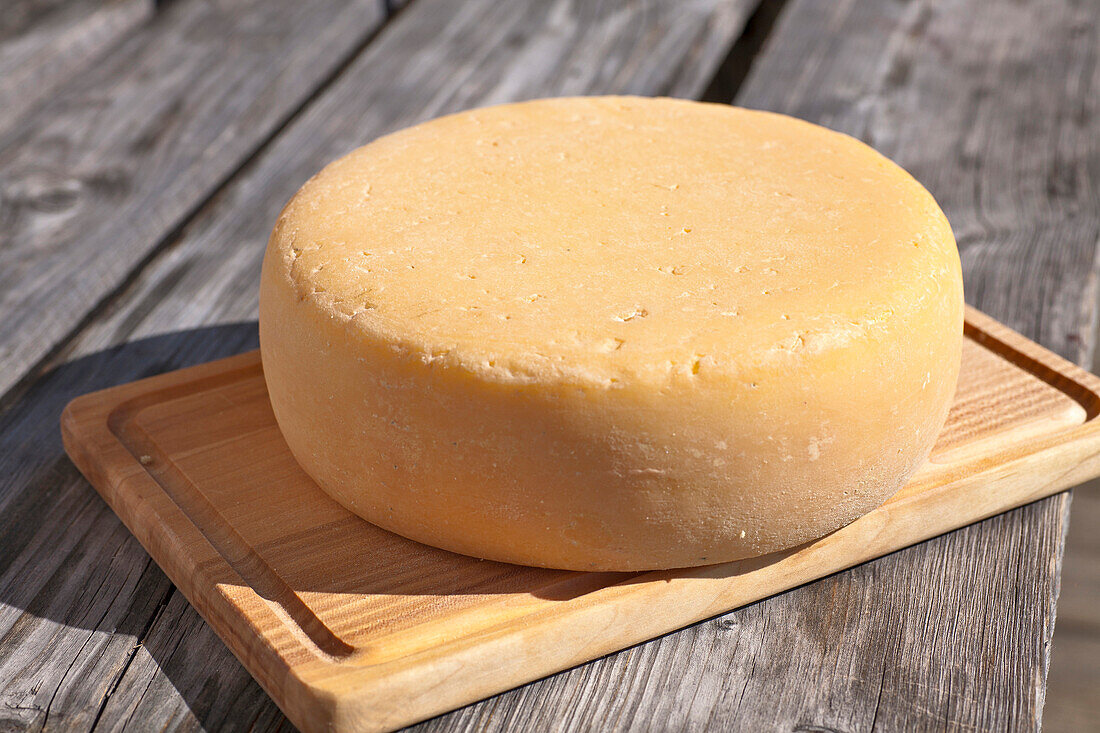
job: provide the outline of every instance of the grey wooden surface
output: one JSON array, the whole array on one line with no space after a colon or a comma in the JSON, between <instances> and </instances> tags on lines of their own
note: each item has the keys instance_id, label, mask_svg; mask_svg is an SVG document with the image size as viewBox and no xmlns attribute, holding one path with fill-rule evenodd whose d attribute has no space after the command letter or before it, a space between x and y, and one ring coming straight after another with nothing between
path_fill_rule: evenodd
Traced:
<instances>
[{"instance_id":1,"label":"grey wooden surface","mask_svg":"<svg viewBox=\"0 0 1100 733\"><path fill-rule=\"evenodd\" d=\"M1055 733L1097 730L1100 726L1100 696L1096 693L1100 685L1100 532L1100 479L1075 490L1070 528L1067 539L1058 607L1057 630L1052 643L1047 702L1044 714L1044 729Z\"/></svg>"},{"instance_id":2,"label":"grey wooden surface","mask_svg":"<svg viewBox=\"0 0 1100 733\"><path fill-rule=\"evenodd\" d=\"M154 15L154 0L119 0L107 3L91 0L44 2L40 0L10 0L0 15L0 95L0 108L6 112L0 122L0 135L30 110L46 102L64 80L84 67L96 62L101 53L115 45Z\"/></svg>"},{"instance_id":3,"label":"grey wooden surface","mask_svg":"<svg viewBox=\"0 0 1100 733\"><path fill-rule=\"evenodd\" d=\"M0 729L286 729L285 719L63 456L56 423L65 401L83 392L254 348L258 264L270 224L289 195L324 162L386 131L464 107L538 96L620 92L700 97L787 112L860 136L913 171L943 203L961 244L970 302L1086 366L1094 359L1100 203L1098 8L1088 3L991 0L757 3L753 0L467 0L415 0L403 8L374 1L174 0L155 6L127 0L104 4L19 0L20 17L0 23L0 92L25 100L0 110L0 504ZM424 723L431 730L785 730L1034 729L1040 721L1069 501L1063 494ZM39 71L52 43L69 72ZM65 44L90 27L79 52ZM22 98L26 78L41 94Z\"/></svg>"},{"instance_id":4,"label":"grey wooden surface","mask_svg":"<svg viewBox=\"0 0 1100 733\"><path fill-rule=\"evenodd\" d=\"M0 135L0 189L4 193L0 232L0 310L5 314L0 330L0 391L6 391L75 332L102 300L110 295L208 199L367 42L384 17L377 0L264 0L220 0L216 2L170 2L148 20L23 117L17 109L4 111L10 131Z\"/></svg>"}]
</instances>

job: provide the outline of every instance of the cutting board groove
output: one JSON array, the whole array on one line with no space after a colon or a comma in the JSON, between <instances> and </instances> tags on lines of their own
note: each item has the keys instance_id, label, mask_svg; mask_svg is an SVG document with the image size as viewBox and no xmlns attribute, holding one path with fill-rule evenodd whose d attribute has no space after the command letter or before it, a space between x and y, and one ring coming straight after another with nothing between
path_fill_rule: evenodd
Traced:
<instances>
[{"instance_id":1,"label":"cutting board groove","mask_svg":"<svg viewBox=\"0 0 1100 733\"><path fill-rule=\"evenodd\" d=\"M687 570L650 573L584 573L531 568L477 560L415 543L369 525L327 498L293 461L270 412L259 356L254 352L86 395L71 402L61 419L64 441L71 457L155 559L288 715L302 730L358 730L396 728L692 623L1076 485L1100 473L1100 380L973 310L967 311L962 375L952 412L928 463L883 507L819 541L762 558Z\"/></svg>"}]
</instances>

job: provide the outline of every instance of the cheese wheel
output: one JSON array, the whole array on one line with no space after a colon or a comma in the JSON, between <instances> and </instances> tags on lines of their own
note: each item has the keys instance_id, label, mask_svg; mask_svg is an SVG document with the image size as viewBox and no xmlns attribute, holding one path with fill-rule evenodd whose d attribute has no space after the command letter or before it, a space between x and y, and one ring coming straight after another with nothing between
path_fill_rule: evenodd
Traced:
<instances>
[{"instance_id":1,"label":"cheese wheel","mask_svg":"<svg viewBox=\"0 0 1100 733\"><path fill-rule=\"evenodd\" d=\"M885 502L927 457L949 409L959 370L963 323L962 270L950 226L931 195L902 169L856 139L786 116L725 106L664 99L599 97L543 100L463 112L385 136L332 163L304 185L279 216L265 256L259 302L262 360L275 418L296 460L327 494L362 518L410 539L481 558L566 569L645 570L709 564L765 554L821 537Z\"/></svg>"}]
</instances>

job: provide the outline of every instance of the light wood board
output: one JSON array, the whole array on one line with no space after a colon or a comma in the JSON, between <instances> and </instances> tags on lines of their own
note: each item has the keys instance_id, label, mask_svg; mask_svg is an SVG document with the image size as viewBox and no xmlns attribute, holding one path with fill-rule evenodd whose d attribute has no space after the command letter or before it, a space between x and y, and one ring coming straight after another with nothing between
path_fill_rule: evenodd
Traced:
<instances>
[{"instance_id":1,"label":"light wood board","mask_svg":"<svg viewBox=\"0 0 1100 733\"><path fill-rule=\"evenodd\" d=\"M952 413L930 460L906 487L879 509L819 541L759 559L678 571L632 574L563 572L480 561L427 547L375 528L328 499L297 466L282 440L269 406L257 351L79 397L68 406L61 420L69 455L159 564L293 721L304 730L373 730L399 727L827 575L1100 476L1100 380L973 310L968 310L963 370Z\"/></svg>"}]
</instances>

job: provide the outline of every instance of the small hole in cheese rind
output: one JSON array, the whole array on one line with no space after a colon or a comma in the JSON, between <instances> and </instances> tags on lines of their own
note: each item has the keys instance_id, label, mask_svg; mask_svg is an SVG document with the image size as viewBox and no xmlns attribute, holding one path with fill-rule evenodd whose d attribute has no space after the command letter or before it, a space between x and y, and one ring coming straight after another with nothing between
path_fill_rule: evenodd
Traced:
<instances>
[{"instance_id":1,"label":"small hole in cheese rind","mask_svg":"<svg viewBox=\"0 0 1100 733\"><path fill-rule=\"evenodd\" d=\"M648 309L638 306L621 315L617 316L613 319L622 322L629 322L639 318L646 318L649 314Z\"/></svg>"}]
</instances>

